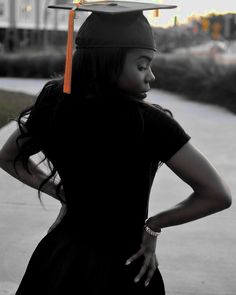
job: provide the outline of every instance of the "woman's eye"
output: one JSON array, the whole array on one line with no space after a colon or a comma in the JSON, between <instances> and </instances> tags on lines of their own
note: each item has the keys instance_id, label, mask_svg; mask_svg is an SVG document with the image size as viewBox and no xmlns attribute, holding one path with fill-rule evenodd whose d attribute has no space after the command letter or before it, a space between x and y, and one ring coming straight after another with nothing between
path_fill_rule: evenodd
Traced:
<instances>
[{"instance_id":1,"label":"woman's eye","mask_svg":"<svg viewBox=\"0 0 236 295\"><path fill-rule=\"evenodd\" d=\"M147 70L147 67L139 66L138 65L138 70L142 71L143 70Z\"/></svg>"}]
</instances>

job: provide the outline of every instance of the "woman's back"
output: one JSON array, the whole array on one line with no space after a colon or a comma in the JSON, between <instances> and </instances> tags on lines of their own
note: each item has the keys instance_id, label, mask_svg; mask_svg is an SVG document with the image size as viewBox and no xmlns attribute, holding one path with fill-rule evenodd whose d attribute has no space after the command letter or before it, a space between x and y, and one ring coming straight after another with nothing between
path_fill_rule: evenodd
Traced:
<instances>
[{"instance_id":1,"label":"woman's back","mask_svg":"<svg viewBox=\"0 0 236 295\"><path fill-rule=\"evenodd\" d=\"M117 244L126 243L126 237L136 245L140 245L142 233L142 225L147 217L149 195L157 167L161 160L165 160L181 145L189 139L180 126L168 115L161 109L118 92L110 96L92 96L88 98L70 97L66 96L60 101L59 106L53 114L50 103L57 99L52 85L47 90L47 95L43 96L36 109L31 115L26 125L29 130L36 130L44 151L61 177L68 208L68 220L70 220L70 227L76 230L86 219L86 226L93 229L93 235L101 237L103 233L107 237L116 240ZM101 230L105 223L107 231L117 232L115 236ZM137 238L130 239L130 234ZM131 248L135 246L130 242ZM132 228L132 233L127 229ZM169 141L169 147L165 143ZM40 128L35 127L39 124Z\"/></svg>"}]
</instances>

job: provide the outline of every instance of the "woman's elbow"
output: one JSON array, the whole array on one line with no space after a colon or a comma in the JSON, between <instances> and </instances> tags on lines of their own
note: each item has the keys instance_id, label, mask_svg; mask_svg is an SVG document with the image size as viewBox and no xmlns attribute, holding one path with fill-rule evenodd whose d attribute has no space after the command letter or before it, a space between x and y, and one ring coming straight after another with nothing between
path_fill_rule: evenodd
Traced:
<instances>
[{"instance_id":1,"label":"woman's elbow","mask_svg":"<svg viewBox=\"0 0 236 295\"><path fill-rule=\"evenodd\" d=\"M230 207L232 203L232 198L231 194L227 194L224 198L224 203L223 201L224 205L224 209L226 209Z\"/></svg>"},{"instance_id":2,"label":"woman's elbow","mask_svg":"<svg viewBox=\"0 0 236 295\"><path fill-rule=\"evenodd\" d=\"M0 149L0 168L4 169L3 168L4 164L5 163L4 158Z\"/></svg>"},{"instance_id":3,"label":"woman's elbow","mask_svg":"<svg viewBox=\"0 0 236 295\"><path fill-rule=\"evenodd\" d=\"M219 209L219 211L224 210L230 207L232 203L232 198L231 193L227 188L227 190L221 193L218 193L217 196L216 200L217 206Z\"/></svg>"}]
</instances>

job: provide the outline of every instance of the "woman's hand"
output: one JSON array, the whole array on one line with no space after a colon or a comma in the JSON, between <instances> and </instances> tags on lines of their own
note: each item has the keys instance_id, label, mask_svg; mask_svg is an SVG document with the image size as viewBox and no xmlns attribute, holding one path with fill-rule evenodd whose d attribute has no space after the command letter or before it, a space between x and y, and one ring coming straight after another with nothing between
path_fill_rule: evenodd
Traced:
<instances>
[{"instance_id":1,"label":"woman's hand","mask_svg":"<svg viewBox=\"0 0 236 295\"><path fill-rule=\"evenodd\" d=\"M143 236L142 243L139 250L126 261L126 265L130 264L135 260L144 255L144 259L143 264L139 272L135 278L134 281L136 283L143 277L145 276L145 286L149 286L148 285L152 278L156 269L157 269L158 265L157 257L155 252L156 248L157 237L153 236L149 234L144 230L143 232Z\"/></svg>"},{"instance_id":2,"label":"woman's hand","mask_svg":"<svg viewBox=\"0 0 236 295\"><path fill-rule=\"evenodd\" d=\"M52 231L61 221L67 212L67 208L66 204L62 204L62 206L58 215L55 221L51 226L48 231L48 233Z\"/></svg>"}]
</instances>

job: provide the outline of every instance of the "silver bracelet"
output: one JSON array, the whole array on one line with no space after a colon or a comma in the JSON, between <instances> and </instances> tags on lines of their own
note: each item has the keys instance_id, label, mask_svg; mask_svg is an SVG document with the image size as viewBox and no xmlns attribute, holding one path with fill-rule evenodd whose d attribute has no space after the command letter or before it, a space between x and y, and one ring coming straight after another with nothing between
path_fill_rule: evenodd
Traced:
<instances>
[{"instance_id":1,"label":"silver bracelet","mask_svg":"<svg viewBox=\"0 0 236 295\"><path fill-rule=\"evenodd\" d=\"M151 229L146 225L144 225L144 228L147 233L151 235L156 237L160 235L161 234L161 230L158 232L154 231Z\"/></svg>"}]
</instances>

